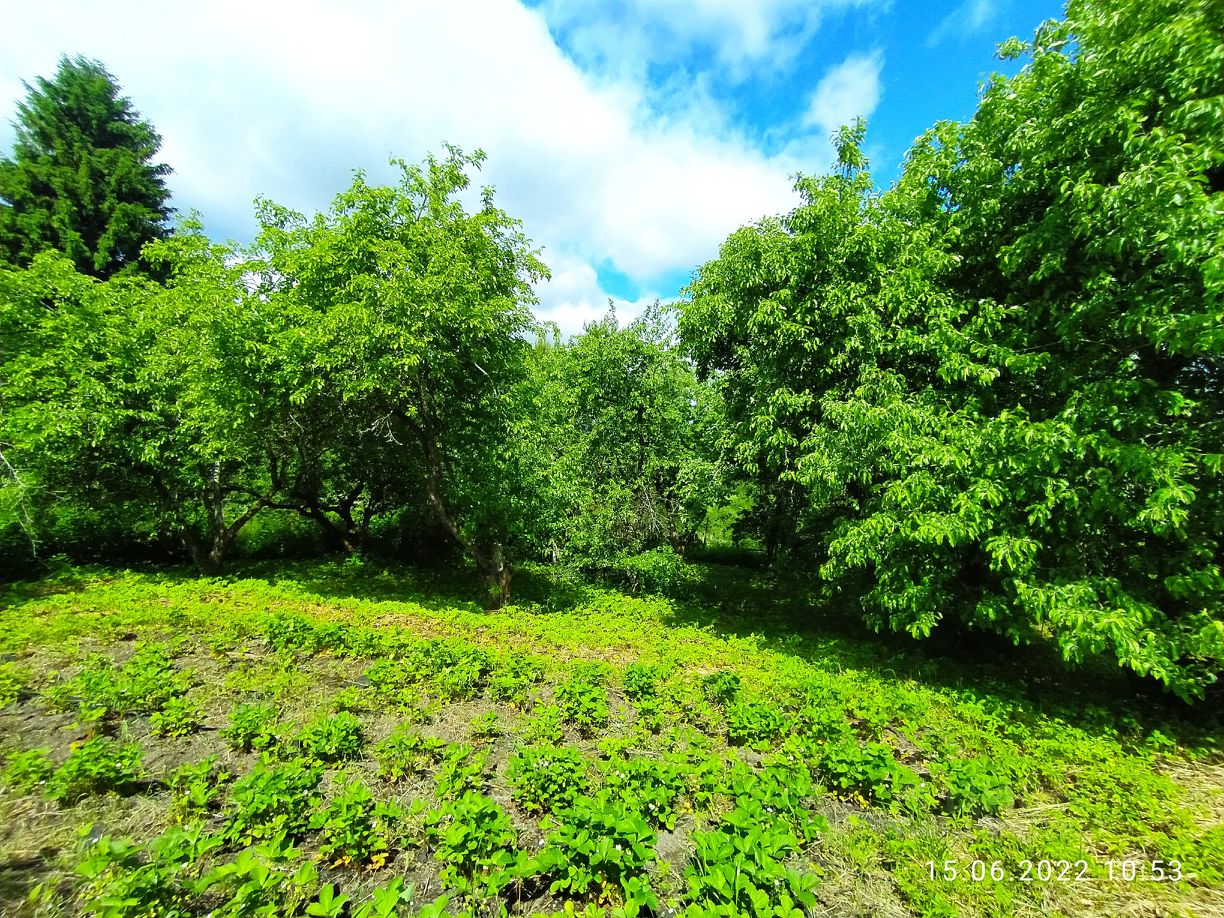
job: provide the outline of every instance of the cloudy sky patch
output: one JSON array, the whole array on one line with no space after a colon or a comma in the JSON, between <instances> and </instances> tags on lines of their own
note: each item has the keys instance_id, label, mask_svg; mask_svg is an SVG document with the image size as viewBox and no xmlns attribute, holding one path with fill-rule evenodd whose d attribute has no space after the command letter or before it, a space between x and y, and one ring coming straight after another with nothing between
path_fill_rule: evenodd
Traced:
<instances>
[{"instance_id":1,"label":"cloudy sky patch","mask_svg":"<svg viewBox=\"0 0 1224 918\"><path fill-rule=\"evenodd\" d=\"M324 208L360 167L373 179L391 178L390 157L418 161L445 141L486 151L489 158L476 183L496 186L498 204L520 219L552 269L553 281L540 287L541 314L571 333L603 312L610 297L624 320L656 296L671 297L737 226L793 206L792 176L826 170L832 162L828 134L857 114L867 115L877 182L890 182L910 141L936 118L970 116L980 78L1003 65L992 59L994 44L1011 34L1027 35L1058 7L1016 0L984 21L967 5L964 53L951 57L926 49L924 38L956 19L957 3L935 4L920 14L884 0L634 0L594 4L573 0L451 0L445 4L367 0L342 5L313 0L287 5L223 0L207 4L0 1L0 103L13 118L24 80L53 73L61 53L100 59L165 138L161 158L175 169L170 185L179 211L199 210L212 236L248 242L255 228L251 201L262 195L306 213ZM0 147L11 149L12 127L0 125Z\"/></svg>"}]
</instances>

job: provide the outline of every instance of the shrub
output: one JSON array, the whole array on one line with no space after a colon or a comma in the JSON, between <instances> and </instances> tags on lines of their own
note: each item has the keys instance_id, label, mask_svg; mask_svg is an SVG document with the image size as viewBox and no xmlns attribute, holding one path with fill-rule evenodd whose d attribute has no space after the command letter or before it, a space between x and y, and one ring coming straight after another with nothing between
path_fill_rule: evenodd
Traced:
<instances>
[{"instance_id":1,"label":"shrub","mask_svg":"<svg viewBox=\"0 0 1224 918\"><path fill-rule=\"evenodd\" d=\"M519 750L508 762L507 777L515 799L526 812L550 812L571 805L578 797L586 792L589 786L588 762L575 747L529 746Z\"/></svg>"}]
</instances>

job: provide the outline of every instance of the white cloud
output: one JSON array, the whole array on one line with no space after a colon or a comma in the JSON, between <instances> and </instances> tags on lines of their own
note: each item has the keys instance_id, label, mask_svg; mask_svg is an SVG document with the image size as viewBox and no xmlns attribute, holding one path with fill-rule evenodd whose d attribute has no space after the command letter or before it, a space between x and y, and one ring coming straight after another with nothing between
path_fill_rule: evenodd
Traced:
<instances>
[{"instance_id":1,"label":"white cloud","mask_svg":"<svg viewBox=\"0 0 1224 918\"><path fill-rule=\"evenodd\" d=\"M956 36L962 37L977 32L996 18L1000 0L965 0L944 18L927 39L927 47L934 47L949 37Z\"/></svg>"},{"instance_id":2,"label":"white cloud","mask_svg":"<svg viewBox=\"0 0 1224 918\"><path fill-rule=\"evenodd\" d=\"M127 3L122 16L94 2L1 3L5 28L0 44L0 104L11 112L22 94L19 79L52 74L61 52L101 59L164 137L162 158L176 170L170 184L179 210L199 209L214 235L248 238L254 226L251 202L259 194L307 213L325 207L359 167L375 179L389 178L388 156L417 160L446 141L490 154L479 183L496 185L498 204L519 218L554 270L555 281L541 289L542 311L571 331L606 308L592 265L610 263L642 290L658 290L660 279L713 257L725 236L743 223L793 207L790 175L813 159L795 146L771 157L717 120L708 96L659 120L643 101L643 84L592 78L559 50L542 15L511 0L455 0L444 4L371 0L342 7L320 0L286 6L222 0L208 4ZM648 4L674 17L698 14L709 34L735 34L720 45L732 59L764 55L779 36L812 20L798 0L747 4L702 0ZM11 144L11 129L0 125L0 147Z\"/></svg>"},{"instance_id":3,"label":"white cloud","mask_svg":"<svg viewBox=\"0 0 1224 918\"><path fill-rule=\"evenodd\" d=\"M816 128L827 137L842 126L852 123L856 117L868 118L874 111L880 100L882 89L880 76L883 63L882 57L878 52L870 55L853 55L827 72L819 82L812 96L804 123Z\"/></svg>"}]
</instances>

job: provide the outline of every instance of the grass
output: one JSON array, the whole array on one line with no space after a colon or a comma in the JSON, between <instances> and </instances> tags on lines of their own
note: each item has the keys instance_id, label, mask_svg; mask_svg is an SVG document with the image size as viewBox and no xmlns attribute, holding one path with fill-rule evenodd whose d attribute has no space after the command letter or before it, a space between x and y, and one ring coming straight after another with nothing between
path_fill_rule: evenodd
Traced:
<instances>
[{"instance_id":1,"label":"grass","mask_svg":"<svg viewBox=\"0 0 1224 918\"><path fill-rule=\"evenodd\" d=\"M852 616L820 605L804 580L715 564L688 564L664 595L631 595L540 567L517 575L518 604L488 615L465 573L351 562L248 564L212 580L181 573L72 568L0 592L0 912L25 915L276 914L805 914L942 916L1224 914L1224 770L1215 715L1136 691L1103 668L1069 674L1042 654L1006 648L980 635L950 632L933 648L862 632Z\"/></svg>"}]
</instances>

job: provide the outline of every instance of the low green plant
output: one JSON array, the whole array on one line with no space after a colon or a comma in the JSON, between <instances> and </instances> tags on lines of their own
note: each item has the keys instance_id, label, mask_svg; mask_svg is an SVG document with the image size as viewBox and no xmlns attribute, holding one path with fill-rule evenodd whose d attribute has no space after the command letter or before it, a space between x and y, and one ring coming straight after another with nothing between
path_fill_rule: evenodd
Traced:
<instances>
[{"instance_id":1,"label":"low green plant","mask_svg":"<svg viewBox=\"0 0 1224 918\"><path fill-rule=\"evenodd\" d=\"M656 697L659 674L656 668L645 664L635 663L626 667L624 678L624 693L629 699L637 701L647 698Z\"/></svg>"},{"instance_id":2,"label":"low green plant","mask_svg":"<svg viewBox=\"0 0 1224 918\"><path fill-rule=\"evenodd\" d=\"M197 885L196 866L205 855L216 847L219 841L208 833L202 822L185 827L173 826L146 845L138 845L127 839L116 840L105 836L86 844L76 870L81 884L77 895L84 914L102 918L128 918L132 916L150 916L154 918L187 918L197 913L195 896Z\"/></svg>"},{"instance_id":3,"label":"low green plant","mask_svg":"<svg viewBox=\"0 0 1224 918\"><path fill-rule=\"evenodd\" d=\"M953 814L973 817L985 815L997 815L1014 804L1015 798L1010 779L1006 772L994 764L978 759L964 759L951 762L947 769L947 807Z\"/></svg>"},{"instance_id":4,"label":"low green plant","mask_svg":"<svg viewBox=\"0 0 1224 918\"><path fill-rule=\"evenodd\" d=\"M903 806L917 809L928 803L931 793L914 771L896 761L891 749L883 744L875 743L861 744L852 739L825 746L819 766L820 774L835 790L858 797L865 802L873 803L894 811Z\"/></svg>"},{"instance_id":5,"label":"low green plant","mask_svg":"<svg viewBox=\"0 0 1224 918\"><path fill-rule=\"evenodd\" d=\"M529 746L520 749L510 758L507 770L507 780L511 787L514 798L526 812L549 812L569 806L589 789L588 762L575 747Z\"/></svg>"},{"instance_id":6,"label":"low green plant","mask_svg":"<svg viewBox=\"0 0 1224 918\"><path fill-rule=\"evenodd\" d=\"M788 723L786 715L776 705L760 700L740 698L727 707L726 718L728 740L735 745L747 745L759 749L764 749L779 739L787 728Z\"/></svg>"},{"instance_id":7,"label":"low green plant","mask_svg":"<svg viewBox=\"0 0 1224 918\"><path fill-rule=\"evenodd\" d=\"M319 642L314 624L299 616L277 614L270 617L265 625L264 634L269 648L279 653L295 653L314 654L319 648Z\"/></svg>"},{"instance_id":8,"label":"low green plant","mask_svg":"<svg viewBox=\"0 0 1224 918\"><path fill-rule=\"evenodd\" d=\"M374 747L373 754L378 764L378 776L390 782L399 782L422 775L441 760L448 746L444 740L426 736L401 724L389 736Z\"/></svg>"},{"instance_id":9,"label":"low green plant","mask_svg":"<svg viewBox=\"0 0 1224 918\"><path fill-rule=\"evenodd\" d=\"M799 851L799 839L784 820L772 817L758 801L748 799L738 803L716 830L695 832L692 837L693 853L685 871L689 901L696 914L748 915L757 918L773 918L777 916L799 916L814 908L817 877L787 867L785 862Z\"/></svg>"},{"instance_id":10,"label":"low green plant","mask_svg":"<svg viewBox=\"0 0 1224 918\"><path fill-rule=\"evenodd\" d=\"M523 736L528 743L537 744L558 744L564 741L565 731L562 722L562 712L560 707L554 704L539 705L531 717L527 719L523 726Z\"/></svg>"},{"instance_id":11,"label":"low green plant","mask_svg":"<svg viewBox=\"0 0 1224 918\"><path fill-rule=\"evenodd\" d=\"M296 737L296 743L304 759L314 764L333 764L360 758L365 744L365 737L360 720L350 712L340 712L335 714L325 714L303 728Z\"/></svg>"},{"instance_id":12,"label":"low green plant","mask_svg":"<svg viewBox=\"0 0 1224 918\"><path fill-rule=\"evenodd\" d=\"M608 724L609 712L605 689L594 681L576 672L571 679L557 688L555 698L563 720L574 727L583 736L590 737Z\"/></svg>"},{"instance_id":13,"label":"low green plant","mask_svg":"<svg viewBox=\"0 0 1224 918\"><path fill-rule=\"evenodd\" d=\"M160 710L151 714L149 720L151 732L157 735L180 738L196 733L202 724L200 710L184 696L177 696L166 701Z\"/></svg>"},{"instance_id":14,"label":"low green plant","mask_svg":"<svg viewBox=\"0 0 1224 918\"><path fill-rule=\"evenodd\" d=\"M500 660L496 661L488 678L488 693L491 698L522 708L527 702L531 691L543 678L543 670L537 663L521 653L510 653Z\"/></svg>"},{"instance_id":15,"label":"low green plant","mask_svg":"<svg viewBox=\"0 0 1224 918\"><path fill-rule=\"evenodd\" d=\"M76 709L79 723L86 725L97 724L108 726L129 713L156 713L170 700L185 693L190 686L190 675L176 669L165 648L150 644L137 649L126 664L118 666L108 657L97 655L88 659L77 673L48 687L44 692L51 709L65 711Z\"/></svg>"},{"instance_id":16,"label":"low green plant","mask_svg":"<svg viewBox=\"0 0 1224 918\"><path fill-rule=\"evenodd\" d=\"M213 918L256 918L262 916L296 915L317 899L318 870L313 861L306 861L293 870L292 864L298 859L299 852L284 834L278 834L268 840L240 851L233 861L218 865L199 881L195 888L221 903L211 911Z\"/></svg>"},{"instance_id":17,"label":"low green plant","mask_svg":"<svg viewBox=\"0 0 1224 918\"><path fill-rule=\"evenodd\" d=\"M701 681L702 687L707 698L714 702L726 704L734 700L739 695L742 683L738 674L734 672L725 670L720 670L704 676Z\"/></svg>"},{"instance_id":18,"label":"low green plant","mask_svg":"<svg viewBox=\"0 0 1224 918\"><path fill-rule=\"evenodd\" d=\"M231 792L232 805L224 829L227 839L238 845L248 845L281 837L289 843L299 839L307 832L321 799L316 791L323 775L319 769L302 762L294 761L274 765L265 759L260 761L251 772L233 785Z\"/></svg>"},{"instance_id":19,"label":"low green plant","mask_svg":"<svg viewBox=\"0 0 1224 918\"><path fill-rule=\"evenodd\" d=\"M184 764L170 774L166 782L171 794L169 813L176 821L183 822L215 812L219 807L225 788L233 779L233 775L219 765L217 756L211 756L199 762Z\"/></svg>"},{"instance_id":20,"label":"low green plant","mask_svg":"<svg viewBox=\"0 0 1224 918\"><path fill-rule=\"evenodd\" d=\"M353 781L345 786L331 799L326 808L314 817L310 827L319 831L319 850L323 857L331 862L332 866L366 866L378 868L385 864L391 852L391 832L403 815L402 809L392 803L376 801L368 787L359 781Z\"/></svg>"},{"instance_id":21,"label":"low green plant","mask_svg":"<svg viewBox=\"0 0 1224 918\"><path fill-rule=\"evenodd\" d=\"M677 806L685 790L683 768L674 762L639 757L623 758L616 757L607 761L601 768L605 788L653 825L674 828L678 814Z\"/></svg>"},{"instance_id":22,"label":"low green plant","mask_svg":"<svg viewBox=\"0 0 1224 918\"><path fill-rule=\"evenodd\" d=\"M351 918L399 918L403 909L412 901L414 889L412 886L405 886L403 879L398 877L383 885L374 887L369 893L367 899L359 903L354 904L350 912ZM436 915L444 915L444 911L438 910ZM425 914L424 910L417 912L418 916ZM308 914L317 915L317 911L313 913L308 910ZM447 900L443 900L444 907Z\"/></svg>"},{"instance_id":23,"label":"low green plant","mask_svg":"<svg viewBox=\"0 0 1224 918\"><path fill-rule=\"evenodd\" d=\"M271 750L279 743L278 722L278 713L276 707L269 703L245 703L237 706L230 712L230 726L223 731L223 735L232 747L244 752Z\"/></svg>"},{"instance_id":24,"label":"low green plant","mask_svg":"<svg viewBox=\"0 0 1224 918\"><path fill-rule=\"evenodd\" d=\"M500 719L497 712L493 710L489 710L473 719L470 725L470 732L472 737L483 740L495 739L504 733L500 723Z\"/></svg>"},{"instance_id":25,"label":"low green plant","mask_svg":"<svg viewBox=\"0 0 1224 918\"><path fill-rule=\"evenodd\" d=\"M0 667L0 708L3 708L19 700L28 690L33 681L33 675L28 667L18 665L12 662L1 662Z\"/></svg>"},{"instance_id":26,"label":"low green plant","mask_svg":"<svg viewBox=\"0 0 1224 918\"><path fill-rule=\"evenodd\" d=\"M96 737L74 745L69 756L46 783L46 796L63 804L71 804L88 795L111 792L126 793L134 789L142 775L140 747L137 742L121 743L105 737Z\"/></svg>"},{"instance_id":27,"label":"low green plant","mask_svg":"<svg viewBox=\"0 0 1224 918\"><path fill-rule=\"evenodd\" d=\"M483 790L485 783L485 775L487 764L487 753L475 751L471 746L464 744L450 744L445 750L439 764L436 776L436 787L439 798L457 798L468 792Z\"/></svg>"},{"instance_id":28,"label":"low green plant","mask_svg":"<svg viewBox=\"0 0 1224 918\"><path fill-rule=\"evenodd\" d=\"M514 862L517 834L508 816L496 802L482 793L468 791L428 813L425 820L425 837L434 849L434 856L447 865L449 872L470 878L477 873L503 869Z\"/></svg>"},{"instance_id":29,"label":"low green plant","mask_svg":"<svg viewBox=\"0 0 1224 918\"><path fill-rule=\"evenodd\" d=\"M0 778L8 788L19 793L30 793L45 786L55 771L55 765L50 756L50 747L40 747L32 749L14 752L8 755Z\"/></svg>"},{"instance_id":30,"label":"low green plant","mask_svg":"<svg viewBox=\"0 0 1224 918\"><path fill-rule=\"evenodd\" d=\"M605 906L618 906L626 916L657 911L659 904L646 873L654 860L655 834L643 818L610 793L602 792L594 797L581 797L554 818L543 848L526 869L552 879L549 892L573 896Z\"/></svg>"}]
</instances>

